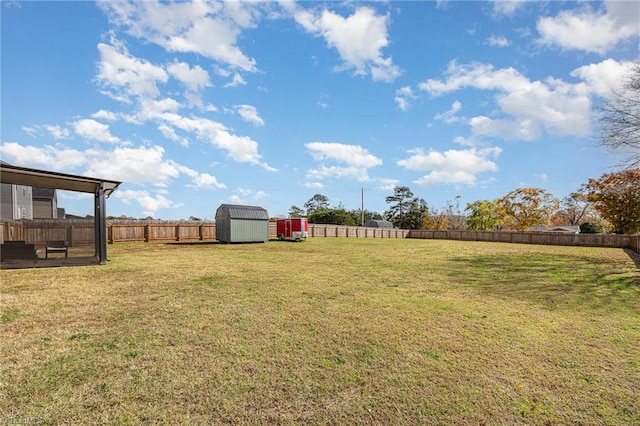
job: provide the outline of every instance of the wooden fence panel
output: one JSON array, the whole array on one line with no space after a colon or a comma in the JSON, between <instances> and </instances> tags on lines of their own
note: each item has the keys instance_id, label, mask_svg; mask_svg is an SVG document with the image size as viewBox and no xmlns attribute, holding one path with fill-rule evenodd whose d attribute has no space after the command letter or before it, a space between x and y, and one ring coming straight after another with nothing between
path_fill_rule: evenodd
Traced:
<instances>
[{"instance_id":1,"label":"wooden fence panel","mask_svg":"<svg viewBox=\"0 0 640 426\"><path fill-rule=\"evenodd\" d=\"M115 224L107 224L108 238L109 243L126 242L149 241L146 231L149 229L143 224Z\"/></svg>"},{"instance_id":2,"label":"wooden fence panel","mask_svg":"<svg viewBox=\"0 0 640 426\"><path fill-rule=\"evenodd\" d=\"M148 224L146 225L148 238L148 242L157 241L174 241L178 240L177 236L179 235L180 230L179 226L174 223L159 223L154 225Z\"/></svg>"},{"instance_id":3,"label":"wooden fence panel","mask_svg":"<svg viewBox=\"0 0 640 426\"><path fill-rule=\"evenodd\" d=\"M13 221L7 221L2 224L2 227L0 227L2 234L0 235L2 244L5 241L17 241L26 240L24 227L21 222Z\"/></svg>"},{"instance_id":4,"label":"wooden fence panel","mask_svg":"<svg viewBox=\"0 0 640 426\"><path fill-rule=\"evenodd\" d=\"M602 234L569 234L534 232L503 232L481 231L444 231L422 230L410 230L405 234L406 238L429 239L443 239L477 241L486 241L531 244L575 246L587 246L617 248L629 248L640 254L640 234L628 235Z\"/></svg>"}]
</instances>

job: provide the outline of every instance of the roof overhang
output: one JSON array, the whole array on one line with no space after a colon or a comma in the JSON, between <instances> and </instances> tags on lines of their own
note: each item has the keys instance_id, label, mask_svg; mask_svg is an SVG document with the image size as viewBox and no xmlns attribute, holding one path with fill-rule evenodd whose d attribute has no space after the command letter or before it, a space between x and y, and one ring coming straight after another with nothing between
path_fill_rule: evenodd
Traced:
<instances>
[{"instance_id":1,"label":"roof overhang","mask_svg":"<svg viewBox=\"0 0 640 426\"><path fill-rule=\"evenodd\" d=\"M82 176L40 170L15 166L4 163L0 163L0 182L5 183L35 187L52 188L80 192L97 194L102 187L104 194L108 197L115 191L122 182Z\"/></svg>"}]
</instances>

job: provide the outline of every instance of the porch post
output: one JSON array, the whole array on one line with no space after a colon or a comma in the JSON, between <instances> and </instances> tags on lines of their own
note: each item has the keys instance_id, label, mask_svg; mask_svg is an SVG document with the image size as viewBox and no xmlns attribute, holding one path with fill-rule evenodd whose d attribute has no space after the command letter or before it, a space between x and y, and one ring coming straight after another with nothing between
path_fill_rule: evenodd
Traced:
<instances>
[{"instance_id":1,"label":"porch post","mask_svg":"<svg viewBox=\"0 0 640 426\"><path fill-rule=\"evenodd\" d=\"M101 184L95 195L95 256L98 258L100 265L106 264L107 258L107 249L106 220L105 201L104 190Z\"/></svg>"}]
</instances>

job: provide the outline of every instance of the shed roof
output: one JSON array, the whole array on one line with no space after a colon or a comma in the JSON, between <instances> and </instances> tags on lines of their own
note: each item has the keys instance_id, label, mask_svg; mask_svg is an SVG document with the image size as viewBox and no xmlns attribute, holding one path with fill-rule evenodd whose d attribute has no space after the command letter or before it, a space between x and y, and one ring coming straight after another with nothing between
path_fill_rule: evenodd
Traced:
<instances>
[{"instance_id":1,"label":"shed roof","mask_svg":"<svg viewBox=\"0 0 640 426\"><path fill-rule=\"evenodd\" d=\"M378 220L372 219L365 222L364 226L367 227L388 228L393 228L393 224L389 221L385 220Z\"/></svg>"},{"instance_id":2,"label":"shed roof","mask_svg":"<svg viewBox=\"0 0 640 426\"><path fill-rule=\"evenodd\" d=\"M257 220L264 220L268 221L269 218L267 210L261 207L257 206L237 205L229 204L222 204L219 209L225 208L229 213L229 218L234 219Z\"/></svg>"}]
</instances>

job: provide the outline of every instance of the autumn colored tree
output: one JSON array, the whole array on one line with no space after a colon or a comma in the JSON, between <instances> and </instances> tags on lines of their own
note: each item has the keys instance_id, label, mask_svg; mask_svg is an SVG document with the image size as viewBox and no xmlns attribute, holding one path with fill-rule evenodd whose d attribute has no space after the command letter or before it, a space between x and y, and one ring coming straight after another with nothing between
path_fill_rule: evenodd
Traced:
<instances>
[{"instance_id":1,"label":"autumn colored tree","mask_svg":"<svg viewBox=\"0 0 640 426\"><path fill-rule=\"evenodd\" d=\"M496 203L488 200L479 200L472 203L467 203L465 211L469 213L466 224L467 224L467 229L481 231L490 231L495 229L499 223L499 216L496 210Z\"/></svg>"},{"instance_id":2,"label":"autumn colored tree","mask_svg":"<svg viewBox=\"0 0 640 426\"><path fill-rule=\"evenodd\" d=\"M557 210L559 206L559 200L545 190L538 188L519 188L509 193L496 201L496 210L502 224L507 229L515 229L519 231L525 231L537 226L544 226L548 225L552 216Z\"/></svg>"},{"instance_id":3,"label":"autumn colored tree","mask_svg":"<svg viewBox=\"0 0 640 426\"><path fill-rule=\"evenodd\" d=\"M592 203L588 199L587 194L583 189L570 194L568 197L563 198L559 209L552 219L552 224L557 225L579 225L586 221L592 221L597 214L594 211Z\"/></svg>"},{"instance_id":4,"label":"autumn colored tree","mask_svg":"<svg viewBox=\"0 0 640 426\"><path fill-rule=\"evenodd\" d=\"M584 187L587 192L589 201L593 202L595 208L600 214L605 219L610 223L616 233L622 233L627 234L640 233L640 167L615 173L603 174L600 179L590 179Z\"/></svg>"},{"instance_id":5,"label":"autumn colored tree","mask_svg":"<svg viewBox=\"0 0 640 426\"><path fill-rule=\"evenodd\" d=\"M445 210L441 211L437 209L428 209L423 216L422 223L422 228L432 230L446 230L450 228L450 217Z\"/></svg>"}]
</instances>

